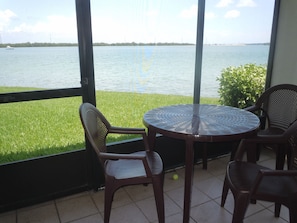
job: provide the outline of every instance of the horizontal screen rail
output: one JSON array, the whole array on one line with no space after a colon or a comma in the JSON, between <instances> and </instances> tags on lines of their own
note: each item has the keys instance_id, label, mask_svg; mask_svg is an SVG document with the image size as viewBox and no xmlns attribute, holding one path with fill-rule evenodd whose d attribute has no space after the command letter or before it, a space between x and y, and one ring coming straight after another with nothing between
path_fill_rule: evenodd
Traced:
<instances>
[{"instance_id":1,"label":"horizontal screen rail","mask_svg":"<svg viewBox=\"0 0 297 223\"><path fill-rule=\"evenodd\" d=\"M82 96L83 93L82 88L78 87L80 88L72 88L60 89L44 90L32 91L22 92L4 93L0 94L0 104L5 103L19 102L24 101L41 100L46 99L61 98L78 96Z\"/></svg>"}]
</instances>

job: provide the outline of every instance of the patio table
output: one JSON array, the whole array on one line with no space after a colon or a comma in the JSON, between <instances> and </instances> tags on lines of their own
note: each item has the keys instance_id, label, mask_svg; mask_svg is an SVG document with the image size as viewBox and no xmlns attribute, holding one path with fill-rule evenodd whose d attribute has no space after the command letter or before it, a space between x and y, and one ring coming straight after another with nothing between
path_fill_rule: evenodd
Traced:
<instances>
[{"instance_id":1,"label":"patio table","mask_svg":"<svg viewBox=\"0 0 297 223\"><path fill-rule=\"evenodd\" d=\"M193 178L194 156L194 142L215 142L234 141L249 137L257 133L260 123L259 118L252 113L235 107L204 104L181 104L162 107L151 110L144 114L143 121L144 125L148 128L148 137L151 149L153 149L155 145L155 140L157 132L165 136L184 140L186 144L185 155L185 174L183 222L188 223L190 218L191 195Z\"/></svg>"}]
</instances>

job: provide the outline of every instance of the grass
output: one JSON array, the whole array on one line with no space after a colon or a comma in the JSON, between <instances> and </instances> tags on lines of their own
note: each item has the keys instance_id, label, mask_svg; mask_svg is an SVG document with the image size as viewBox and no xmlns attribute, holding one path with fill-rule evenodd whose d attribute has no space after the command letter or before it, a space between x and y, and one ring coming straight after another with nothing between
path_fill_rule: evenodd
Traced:
<instances>
[{"instance_id":1,"label":"grass","mask_svg":"<svg viewBox=\"0 0 297 223\"><path fill-rule=\"evenodd\" d=\"M82 101L81 97L74 97L70 98L54 99L36 101L1 104L0 135L0 163L4 163L70 151L84 148L84 133L79 118L78 109ZM146 94L114 92L96 91L97 106L110 122L113 126L134 127L144 127L142 120L144 113L151 109L158 107L167 105L192 103L192 97L171 95ZM7 92L13 92L29 90L35 90L31 88L16 88L0 87L0 93ZM202 98L200 103L209 104L218 104L218 99L214 98ZM111 142L127 139L119 135L116 135L107 139Z\"/></svg>"}]
</instances>

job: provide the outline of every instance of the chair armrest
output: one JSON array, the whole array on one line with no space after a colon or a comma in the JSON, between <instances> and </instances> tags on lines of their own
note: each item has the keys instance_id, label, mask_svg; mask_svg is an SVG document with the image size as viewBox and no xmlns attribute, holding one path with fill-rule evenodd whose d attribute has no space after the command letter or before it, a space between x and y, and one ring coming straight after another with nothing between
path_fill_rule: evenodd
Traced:
<instances>
[{"instance_id":1,"label":"chair armrest","mask_svg":"<svg viewBox=\"0 0 297 223\"><path fill-rule=\"evenodd\" d=\"M295 122L292 122L288 128L284 133L284 135L288 138L289 138L294 135L296 135L297 127L297 120L293 121Z\"/></svg>"},{"instance_id":2,"label":"chair armrest","mask_svg":"<svg viewBox=\"0 0 297 223\"><path fill-rule=\"evenodd\" d=\"M287 135L283 134L282 135L264 136L266 135L261 136L257 136L250 138L243 139L241 140L236 152L234 159L234 160L241 161L243 160L244 153L249 151L252 152L254 151L251 150L255 150L254 152L256 152L257 146L254 145L261 144L287 144L289 139Z\"/></svg>"},{"instance_id":3,"label":"chair armrest","mask_svg":"<svg viewBox=\"0 0 297 223\"><path fill-rule=\"evenodd\" d=\"M244 108L244 110L252 112L259 110L260 110L260 108L254 105Z\"/></svg>"},{"instance_id":4,"label":"chair armrest","mask_svg":"<svg viewBox=\"0 0 297 223\"><path fill-rule=\"evenodd\" d=\"M270 169L266 170L262 169L263 170L260 170L262 176L281 176L279 177L284 176L297 176L297 170L268 170Z\"/></svg>"},{"instance_id":5,"label":"chair armrest","mask_svg":"<svg viewBox=\"0 0 297 223\"><path fill-rule=\"evenodd\" d=\"M144 128L131 128L119 127L115 127L113 126L111 127L109 132L111 133L124 134L144 134L146 133Z\"/></svg>"},{"instance_id":6,"label":"chair armrest","mask_svg":"<svg viewBox=\"0 0 297 223\"><path fill-rule=\"evenodd\" d=\"M254 194L257 190L260 184L264 177L270 177L275 176L280 177L284 177L293 176L291 177L297 176L297 170L280 170L264 169L260 169L258 173L256 178L255 181L254 185L251 190L251 194Z\"/></svg>"},{"instance_id":7,"label":"chair armrest","mask_svg":"<svg viewBox=\"0 0 297 223\"><path fill-rule=\"evenodd\" d=\"M259 135L255 137L249 138L242 140L244 144L253 143L251 144L264 143L270 144L268 143L275 144L283 144L288 143L288 141L292 135L293 136L296 133L297 129L297 122L296 119L288 128L288 129L283 132L283 134L276 135L278 134L272 135Z\"/></svg>"},{"instance_id":8,"label":"chair armrest","mask_svg":"<svg viewBox=\"0 0 297 223\"><path fill-rule=\"evenodd\" d=\"M255 137L244 139L242 139L238 147L234 160L241 161L245 152L250 149L256 149L256 147L252 145L261 144L276 144L280 145L281 144L285 144L289 143L290 138L296 134L297 128L297 121L295 120L283 134L277 135L259 135Z\"/></svg>"},{"instance_id":9,"label":"chair armrest","mask_svg":"<svg viewBox=\"0 0 297 223\"><path fill-rule=\"evenodd\" d=\"M129 160L128 159L140 160L145 159L146 156L141 154L127 154L111 153L101 152L100 155L102 159L107 160L112 160L125 159Z\"/></svg>"},{"instance_id":10,"label":"chair armrest","mask_svg":"<svg viewBox=\"0 0 297 223\"><path fill-rule=\"evenodd\" d=\"M148 145L148 140L146 132L144 128L132 128L118 127L112 126L109 131L109 133L124 134L137 134L142 135L143 141L144 141L145 151L150 151L149 144Z\"/></svg>"},{"instance_id":11,"label":"chair armrest","mask_svg":"<svg viewBox=\"0 0 297 223\"><path fill-rule=\"evenodd\" d=\"M272 144L284 144L288 142L288 139L285 134L280 134L282 135L264 135L258 136L251 138L244 139L244 143L247 144L251 143L252 144L264 143L267 144L271 143Z\"/></svg>"},{"instance_id":12,"label":"chair armrest","mask_svg":"<svg viewBox=\"0 0 297 223\"><path fill-rule=\"evenodd\" d=\"M234 160L241 161L242 161L245 151L246 153L249 149L253 149L255 150L258 148L255 146L254 145L262 143L267 144L284 144L288 143L288 138L286 135L282 134L283 135L263 136L257 136L250 138L243 139L241 140L236 152L234 159Z\"/></svg>"}]
</instances>

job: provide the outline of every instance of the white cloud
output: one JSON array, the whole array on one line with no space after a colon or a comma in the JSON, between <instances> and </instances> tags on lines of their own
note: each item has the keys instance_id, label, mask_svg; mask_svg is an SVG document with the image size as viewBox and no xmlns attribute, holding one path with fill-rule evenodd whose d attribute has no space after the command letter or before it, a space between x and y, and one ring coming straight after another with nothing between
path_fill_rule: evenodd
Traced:
<instances>
[{"instance_id":1,"label":"white cloud","mask_svg":"<svg viewBox=\"0 0 297 223\"><path fill-rule=\"evenodd\" d=\"M11 31L16 31L20 32L21 31L26 32L39 33L37 32L57 33L68 33L74 30L76 30L76 24L75 17L68 17L62 16L52 15L47 17L46 21L43 22L39 22L32 24L23 23L18 26L14 27Z\"/></svg>"},{"instance_id":2,"label":"white cloud","mask_svg":"<svg viewBox=\"0 0 297 223\"><path fill-rule=\"evenodd\" d=\"M146 11L146 15L150 17L154 17L158 16L159 12L158 10L151 10L147 12Z\"/></svg>"},{"instance_id":3,"label":"white cloud","mask_svg":"<svg viewBox=\"0 0 297 223\"><path fill-rule=\"evenodd\" d=\"M256 5L256 3L252 0L240 0L237 5L237 7L255 7Z\"/></svg>"},{"instance_id":4,"label":"white cloud","mask_svg":"<svg viewBox=\"0 0 297 223\"><path fill-rule=\"evenodd\" d=\"M0 11L0 31L3 31L4 27L8 26L10 22L11 19L15 17L17 17L17 15L13 12L11 10L7 9L8 10Z\"/></svg>"},{"instance_id":5,"label":"white cloud","mask_svg":"<svg viewBox=\"0 0 297 223\"><path fill-rule=\"evenodd\" d=\"M136 24L134 23L129 26L127 24L124 20L119 21L115 20L115 18L111 16L101 17L103 16L94 15L92 18L92 29L93 41L96 42L104 42L108 43L123 42L129 42L136 41L136 43L138 39L134 36L138 36L139 35L134 33L137 31L140 33L145 32L144 27L139 27L134 25ZM135 37L135 38L136 39L132 39L132 37ZM120 41L118 40L121 39Z\"/></svg>"},{"instance_id":6,"label":"white cloud","mask_svg":"<svg viewBox=\"0 0 297 223\"><path fill-rule=\"evenodd\" d=\"M212 19L216 18L216 17L215 13L211 12L206 12L205 14L205 18L208 19Z\"/></svg>"},{"instance_id":7,"label":"white cloud","mask_svg":"<svg viewBox=\"0 0 297 223\"><path fill-rule=\"evenodd\" d=\"M182 18L190 18L197 17L198 6L197 5L193 5L188 9L186 9L181 12L180 15Z\"/></svg>"},{"instance_id":8,"label":"white cloud","mask_svg":"<svg viewBox=\"0 0 297 223\"><path fill-rule=\"evenodd\" d=\"M48 20L46 26L47 24L48 28L51 32L62 33L76 32L76 20L75 16L71 17L52 15L53 16L48 16Z\"/></svg>"},{"instance_id":9,"label":"white cloud","mask_svg":"<svg viewBox=\"0 0 297 223\"><path fill-rule=\"evenodd\" d=\"M216 5L216 7L226 7L233 3L233 0L220 0Z\"/></svg>"},{"instance_id":10,"label":"white cloud","mask_svg":"<svg viewBox=\"0 0 297 223\"><path fill-rule=\"evenodd\" d=\"M236 10L231 10L227 12L224 17L227 18L236 18L240 16L240 11Z\"/></svg>"},{"instance_id":11,"label":"white cloud","mask_svg":"<svg viewBox=\"0 0 297 223\"><path fill-rule=\"evenodd\" d=\"M19 25L8 30L8 32L13 33L15 33L27 31L31 30L31 28L29 28L27 24L23 23Z\"/></svg>"},{"instance_id":12,"label":"white cloud","mask_svg":"<svg viewBox=\"0 0 297 223\"><path fill-rule=\"evenodd\" d=\"M12 35L16 36L21 35L32 38L30 41L49 41L49 39L57 42L72 41L76 41L77 34L76 21L75 16L68 17L64 16L54 15L45 17L47 18L43 21L37 21L34 23L22 22L17 25L6 28L6 35ZM40 40L35 40L34 37L40 37Z\"/></svg>"}]
</instances>

